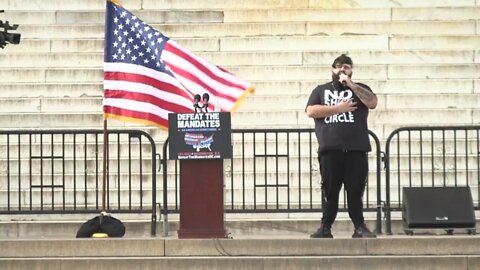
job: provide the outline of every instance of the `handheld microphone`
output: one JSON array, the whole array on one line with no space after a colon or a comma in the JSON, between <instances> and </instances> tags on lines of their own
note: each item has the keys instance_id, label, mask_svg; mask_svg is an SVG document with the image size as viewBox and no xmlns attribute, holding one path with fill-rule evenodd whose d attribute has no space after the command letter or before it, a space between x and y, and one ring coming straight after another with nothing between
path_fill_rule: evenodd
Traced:
<instances>
[{"instance_id":1,"label":"handheld microphone","mask_svg":"<svg viewBox=\"0 0 480 270\"><path fill-rule=\"evenodd\" d=\"M349 76L344 72L339 72L339 81L343 86L347 86L347 84L346 80L341 80L340 78L340 74L345 74L343 75Z\"/></svg>"},{"instance_id":2,"label":"handheld microphone","mask_svg":"<svg viewBox=\"0 0 480 270\"><path fill-rule=\"evenodd\" d=\"M202 99L203 97L203 101L205 110L206 113L208 110L208 105L209 99L210 97L208 93L204 93Z\"/></svg>"},{"instance_id":3,"label":"handheld microphone","mask_svg":"<svg viewBox=\"0 0 480 270\"><path fill-rule=\"evenodd\" d=\"M197 104L200 102L201 98L202 97L198 94L197 93L194 97L194 102L193 107L194 105L195 112L197 112L197 109L201 107Z\"/></svg>"}]
</instances>

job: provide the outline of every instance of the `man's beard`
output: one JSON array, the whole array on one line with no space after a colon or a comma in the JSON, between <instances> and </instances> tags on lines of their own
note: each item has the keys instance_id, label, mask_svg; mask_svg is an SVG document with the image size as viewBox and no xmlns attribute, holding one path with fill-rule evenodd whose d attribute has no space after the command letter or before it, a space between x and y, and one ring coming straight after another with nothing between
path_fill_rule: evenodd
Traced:
<instances>
[{"instance_id":1,"label":"man's beard","mask_svg":"<svg viewBox=\"0 0 480 270\"><path fill-rule=\"evenodd\" d=\"M335 74L337 73L332 72L332 81L335 82L339 82L339 74Z\"/></svg>"}]
</instances>

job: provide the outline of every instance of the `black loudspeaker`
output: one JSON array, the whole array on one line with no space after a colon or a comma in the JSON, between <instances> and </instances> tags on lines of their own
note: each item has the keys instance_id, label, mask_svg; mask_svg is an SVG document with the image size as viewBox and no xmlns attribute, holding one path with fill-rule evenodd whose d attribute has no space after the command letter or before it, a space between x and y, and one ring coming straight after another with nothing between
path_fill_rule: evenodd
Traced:
<instances>
[{"instance_id":1,"label":"black loudspeaker","mask_svg":"<svg viewBox=\"0 0 480 270\"><path fill-rule=\"evenodd\" d=\"M475 229L476 223L472 197L471 192L469 187L403 187L403 202L402 217L407 234L413 233L409 229L444 229L450 232L449 230L464 228L469 229L469 233L475 233Z\"/></svg>"}]
</instances>

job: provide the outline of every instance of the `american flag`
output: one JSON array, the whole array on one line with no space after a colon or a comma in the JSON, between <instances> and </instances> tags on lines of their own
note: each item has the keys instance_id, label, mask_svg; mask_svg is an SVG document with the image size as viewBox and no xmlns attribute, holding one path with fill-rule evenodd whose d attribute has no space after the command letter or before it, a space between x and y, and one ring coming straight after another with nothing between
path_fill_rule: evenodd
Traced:
<instances>
[{"instance_id":1,"label":"american flag","mask_svg":"<svg viewBox=\"0 0 480 270\"><path fill-rule=\"evenodd\" d=\"M253 91L253 87L248 83L236 77L227 71L189 52L118 4L118 1L107 1L106 8L104 63L104 94L103 105L104 117L144 123L168 128L168 113L175 113L193 112L194 96L208 93L212 98L210 104L214 103L220 111L226 112L235 110L244 97Z\"/></svg>"}]
</instances>

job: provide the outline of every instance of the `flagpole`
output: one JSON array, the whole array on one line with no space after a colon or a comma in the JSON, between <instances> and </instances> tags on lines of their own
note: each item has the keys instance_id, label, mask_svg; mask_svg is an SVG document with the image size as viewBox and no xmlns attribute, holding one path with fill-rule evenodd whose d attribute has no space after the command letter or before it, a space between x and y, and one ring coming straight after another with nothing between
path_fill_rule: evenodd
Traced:
<instances>
[{"instance_id":1,"label":"flagpole","mask_svg":"<svg viewBox=\"0 0 480 270\"><path fill-rule=\"evenodd\" d=\"M107 120L105 117L104 121L103 136L103 171L102 192L102 212L106 212L106 184L108 168L107 162L108 160L108 144L109 146L108 139L107 124Z\"/></svg>"},{"instance_id":2,"label":"flagpole","mask_svg":"<svg viewBox=\"0 0 480 270\"><path fill-rule=\"evenodd\" d=\"M105 109L104 108L103 146L103 166L102 189L102 198L101 213L96 217L89 220L81 226L77 233L77 238L84 237L92 237L96 238L101 237L123 237L125 233L125 226L121 221L112 217L106 212L108 207L107 204L107 194L108 184L107 180L108 176L109 146L108 140L107 119ZM105 44L108 44L108 26L112 15L109 11L109 1L113 1L118 4L117 0L107 0L106 4L105 25ZM109 221L107 226L102 226L105 220ZM98 186L97 188L97 211L98 209ZM104 56L106 53L107 46L105 46Z\"/></svg>"}]
</instances>

